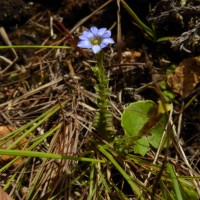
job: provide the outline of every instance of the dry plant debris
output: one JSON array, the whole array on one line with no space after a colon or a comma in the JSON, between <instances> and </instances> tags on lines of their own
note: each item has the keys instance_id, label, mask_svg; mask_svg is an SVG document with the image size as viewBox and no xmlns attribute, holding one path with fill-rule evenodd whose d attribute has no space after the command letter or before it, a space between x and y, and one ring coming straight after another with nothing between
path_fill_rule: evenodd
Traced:
<instances>
[{"instance_id":1,"label":"dry plant debris","mask_svg":"<svg viewBox=\"0 0 200 200\"><path fill-rule=\"evenodd\" d=\"M61 6L57 9L51 6L51 1L46 2L29 4L32 8L27 21L18 26L4 27L7 35L6 40L0 40L1 45L51 45L70 46L70 49L8 49L0 50L0 70L4 70L0 75L0 118L1 136L8 137L10 129L19 128L40 116L54 106L66 100L67 102L58 112L39 126L33 133L36 138L40 138L58 125L62 125L50 136L33 149L36 151L54 153L65 155L96 157L107 160L102 154L96 151L96 146L91 144L89 140L94 134L92 123L97 107L95 102L97 98L93 88L96 81L90 68L95 65L95 60L87 50L83 52L75 48L78 36L87 28L93 25L101 25L111 29L116 43L120 33L123 45L117 45L107 49L104 58L105 65L109 80L109 88L111 92L110 103L115 125L119 139L124 134L120 125L122 111L129 103L144 99L158 100L162 94L157 92L157 87L152 80L152 73L154 66L162 68L157 60L163 57L166 64L174 62L174 50L170 49L171 54L165 48L164 44L159 44L146 40L141 31L125 13L122 7L118 14L119 22L115 18L117 11L116 1L106 0L99 1L91 0L74 1L70 0L60 0ZM102 180L106 180L105 185L100 188L101 199L123 199L122 191L131 199L135 198L133 191L128 187L124 179L110 163L106 164L88 165L77 161L48 159L24 158L24 160L13 166L14 170L4 170L0 175L2 187L13 178L7 191L17 199L32 199L35 194L35 199L83 199L88 197L88 184L91 172L91 166L104 175L97 174L94 185L98 187ZM200 183L195 177L200 175L199 144L200 119L198 110L200 106L200 100L198 96L189 108L184 113L180 112L185 102L179 102L175 105L170 114L174 117L174 121L169 121L169 129L174 129L176 140L173 141L173 145L166 154L152 149L145 158L130 153L127 158L115 151L112 155L120 164L131 178L136 178L149 189L160 192L158 184L166 174L163 170L165 162L168 161L174 165L176 169L177 176L189 176L191 182L199 191ZM199 56L195 55L184 60L185 55L175 52L181 56L177 58L180 64L171 76L167 77L169 86L179 95L184 97L189 96L199 82ZM176 5L163 7L160 4L152 11L152 23L157 21L158 28L162 34L163 27L168 21L168 17L172 20L170 13L177 13L183 17L184 23L187 18L186 10ZM133 8L138 7L140 17L144 17L140 4L145 2L126 0L127 3L133 4ZM149 53L150 60L145 60L144 49ZM154 62L151 70L148 66L148 61ZM109 184L108 191L103 189L107 183ZM115 185L119 186L118 194L114 188ZM191 118L194 110L198 113ZM170 1L160 1L168 5ZM175 18L179 25L183 22ZM97 7L93 6L93 2L97 2ZM5 143L5 148L9 147L9 143ZM145 163L136 162L145 159ZM164 72L161 79L166 79ZM1 164L9 160L1 160ZM162 10L157 12L160 5ZM145 190L144 195L149 198Z\"/></svg>"},{"instance_id":2,"label":"dry plant debris","mask_svg":"<svg viewBox=\"0 0 200 200\"><path fill-rule=\"evenodd\" d=\"M196 56L198 57L187 58L182 61L176 68L173 75L169 75L167 78L167 82L171 88L175 93L177 93L183 97L186 97L191 94L194 89L200 81L200 56Z\"/></svg>"},{"instance_id":3,"label":"dry plant debris","mask_svg":"<svg viewBox=\"0 0 200 200\"><path fill-rule=\"evenodd\" d=\"M14 137L10 139L9 138L9 133L15 130L15 128L13 126L9 125L7 126L0 126L0 138L2 142L0 142L0 147L1 149L5 149L9 148L9 147L17 138L18 137ZM0 155L0 161L1 165L9 162L13 157L13 156L6 155L2 155L1 157ZM23 150L25 149L24 145L27 141L28 140L24 139L17 145L18 146L14 149L19 150ZM24 159L20 158L16 160L12 165L15 167L21 164L22 164L23 160ZM2 139L6 137L7 138L7 142L6 143L2 143L5 141Z\"/></svg>"},{"instance_id":4,"label":"dry plant debris","mask_svg":"<svg viewBox=\"0 0 200 200\"><path fill-rule=\"evenodd\" d=\"M7 193L3 191L2 187L0 185L0 199L3 200L13 200L13 198L7 194Z\"/></svg>"}]
</instances>

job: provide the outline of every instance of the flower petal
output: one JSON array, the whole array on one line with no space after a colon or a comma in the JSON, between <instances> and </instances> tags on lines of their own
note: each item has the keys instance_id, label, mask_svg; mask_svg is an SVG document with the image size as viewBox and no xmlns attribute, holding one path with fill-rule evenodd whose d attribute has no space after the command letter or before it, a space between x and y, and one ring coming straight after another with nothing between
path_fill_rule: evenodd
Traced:
<instances>
[{"instance_id":1,"label":"flower petal","mask_svg":"<svg viewBox=\"0 0 200 200\"><path fill-rule=\"evenodd\" d=\"M83 41L78 42L77 46L81 48L92 48L92 47L91 43L87 40L83 40Z\"/></svg>"},{"instance_id":2,"label":"flower petal","mask_svg":"<svg viewBox=\"0 0 200 200\"><path fill-rule=\"evenodd\" d=\"M107 38L111 37L111 31L109 30L107 30L102 37L103 38Z\"/></svg>"},{"instance_id":3,"label":"flower petal","mask_svg":"<svg viewBox=\"0 0 200 200\"><path fill-rule=\"evenodd\" d=\"M82 35L80 35L79 38L81 40L90 40L88 38Z\"/></svg>"},{"instance_id":4,"label":"flower petal","mask_svg":"<svg viewBox=\"0 0 200 200\"><path fill-rule=\"evenodd\" d=\"M90 39L94 37L94 34L89 30L85 30L87 31L84 31L82 35L79 36L79 38L82 37L84 37L90 40Z\"/></svg>"},{"instance_id":5,"label":"flower petal","mask_svg":"<svg viewBox=\"0 0 200 200\"><path fill-rule=\"evenodd\" d=\"M101 51L101 47L98 45L93 45L92 48L93 53L95 54Z\"/></svg>"},{"instance_id":6,"label":"flower petal","mask_svg":"<svg viewBox=\"0 0 200 200\"><path fill-rule=\"evenodd\" d=\"M115 41L111 38L106 38L104 39L103 39L100 45L101 48L103 48L107 46L109 44L113 44L114 42Z\"/></svg>"},{"instance_id":7,"label":"flower petal","mask_svg":"<svg viewBox=\"0 0 200 200\"><path fill-rule=\"evenodd\" d=\"M100 46L102 48L104 48L109 44L105 43L101 43Z\"/></svg>"},{"instance_id":8,"label":"flower petal","mask_svg":"<svg viewBox=\"0 0 200 200\"><path fill-rule=\"evenodd\" d=\"M98 32L98 29L97 28L93 26L93 27L90 28L91 31L94 35L95 37Z\"/></svg>"},{"instance_id":9,"label":"flower petal","mask_svg":"<svg viewBox=\"0 0 200 200\"><path fill-rule=\"evenodd\" d=\"M105 28L100 28L98 31L97 35L98 37L102 37L105 33L107 29Z\"/></svg>"}]
</instances>

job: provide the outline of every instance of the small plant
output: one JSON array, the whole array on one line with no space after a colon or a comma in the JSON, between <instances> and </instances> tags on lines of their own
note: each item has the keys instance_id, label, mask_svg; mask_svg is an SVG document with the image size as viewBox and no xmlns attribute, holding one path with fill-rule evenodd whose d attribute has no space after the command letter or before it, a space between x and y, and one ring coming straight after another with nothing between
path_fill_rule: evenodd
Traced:
<instances>
[{"instance_id":1,"label":"small plant","mask_svg":"<svg viewBox=\"0 0 200 200\"><path fill-rule=\"evenodd\" d=\"M96 77L98 81L97 85L95 85L95 89L98 94L99 94L99 98L97 99L98 111L96 114L93 125L99 134L105 139L109 139L110 135L106 133L110 132L114 132L111 113L109 109L110 105L109 100L109 96L108 81L103 64L103 53L102 49L109 45L114 43L114 41L111 37L111 31L104 28L97 29L96 27L91 27L90 29L83 32L79 37L80 40L77 45L78 47L83 48L91 49L95 55L95 57L97 60L97 65L92 68L93 72Z\"/></svg>"}]
</instances>

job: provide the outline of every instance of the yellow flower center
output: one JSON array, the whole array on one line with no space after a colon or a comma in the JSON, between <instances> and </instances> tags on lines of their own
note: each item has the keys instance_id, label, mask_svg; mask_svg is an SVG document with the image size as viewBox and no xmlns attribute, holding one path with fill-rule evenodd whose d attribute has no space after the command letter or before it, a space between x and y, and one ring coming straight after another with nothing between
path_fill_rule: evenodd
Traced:
<instances>
[{"instance_id":1,"label":"yellow flower center","mask_svg":"<svg viewBox=\"0 0 200 200\"><path fill-rule=\"evenodd\" d=\"M101 38L94 38L96 37L92 38L90 42L91 42L92 45L100 45L101 43Z\"/></svg>"}]
</instances>

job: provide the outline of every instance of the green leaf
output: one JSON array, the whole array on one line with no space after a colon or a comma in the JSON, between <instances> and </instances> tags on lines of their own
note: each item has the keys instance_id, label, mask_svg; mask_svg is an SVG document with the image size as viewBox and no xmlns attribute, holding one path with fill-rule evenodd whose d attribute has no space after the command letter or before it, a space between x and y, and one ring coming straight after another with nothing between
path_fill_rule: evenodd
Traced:
<instances>
[{"instance_id":1,"label":"green leaf","mask_svg":"<svg viewBox=\"0 0 200 200\"><path fill-rule=\"evenodd\" d=\"M145 101L140 101L132 103L128 106L125 109L122 115L122 119L121 124L124 130L126 135L132 138L132 140L127 143L125 143L129 146L129 150L133 148L134 152L139 154L143 156L149 151L150 147L150 145L155 148L157 149L158 148L167 122L168 116L167 114L162 111L165 110L161 107L159 103L158 102L158 107L153 101L149 100L143 100ZM163 140L163 143L161 147L164 148L168 145L166 141L167 137L166 135ZM167 105L166 106L165 104L167 112Z\"/></svg>"},{"instance_id":2,"label":"green leaf","mask_svg":"<svg viewBox=\"0 0 200 200\"><path fill-rule=\"evenodd\" d=\"M174 192L175 192L175 196L177 200L183 200L181 189L181 186L178 179L176 175L174 166L171 164L167 163L166 166L166 168L169 173L173 186Z\"/></svg>"},{"instance_id":3,"label":"green leaf","mask_svg":"<svg viewBox=\"0 0 200 200\"><path fill-rule=\"evenodd\" d=\"M146 101L140 101L132 103L126 108L125 109L122 115L122 120L121 124L126 134L130 135L131 136L137 136L142 128L143 128L145 124L149 119L149 118L156 110L156 106L154 102L149 100L144 100Z\"/></svg>"},{"instance_id":4,"label":"green leaf","mask_svg":"<svg viewBox=\"0 0 200 200\"><path fill-rule=\"evenodd\" d=\"M134 148L134 152L137 154L139 154L143 156L146 155L146 154L149 150L150 149L149 144L149 142L147 137L142 137L141 139L137 140L135 145Z\"/></svg>"},{"instance_id":5,"label":"green leaf","mask_svg":"<svg viewBox=\"0 0 200 200\"><path fill-rule=\"evenodd\" d=\"M164 99L165 97L166 102L171 102L175 99L176 95L172 92L169 90L164 90L163 93Z\"/></svg>"},{"instance_id":6,"label":"green leaf","mask_svg":"<svg viewBox=\"0 0 200 200\"><path fill-rule=\"evenodd\" d=\"M153 127L152 128L149 132L151 135L150 137L149 135L149 142L153 147L157 149L159 146L161 138L165 128L165 124L167 123L167 115L165 115L167 114L163 115L160 121ZM164 146L165 148L167 145L167 143L165 142ZM166 141L166 137L165 136L164 141L165 141Z\"/></svg>"},{"instance_id":7,"label":"green leaf","mask_svg":"<svg viewBox=\"0 0 200 200\"><path fill-rule=\"evenodd\" d=\"M187 199L189 199L190 200L190 199L194 200L198 200L198 195L196 191L194 189L190 188L188 190L185 186L184 190L185 194L184 192L184 197L186 200L186 194L188 196Z\"/></svg>"}]
</instances>

